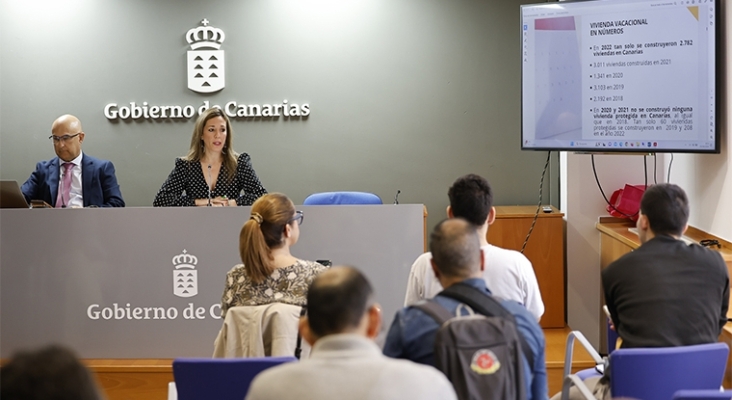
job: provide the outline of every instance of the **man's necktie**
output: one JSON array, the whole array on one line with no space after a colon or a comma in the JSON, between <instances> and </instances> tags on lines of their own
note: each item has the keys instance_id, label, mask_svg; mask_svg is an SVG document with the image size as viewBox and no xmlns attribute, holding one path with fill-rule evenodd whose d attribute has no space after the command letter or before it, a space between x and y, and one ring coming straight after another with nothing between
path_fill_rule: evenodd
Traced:
<instances>
[{"instance_id":1,"label":"man's necktie","mask_svg":"<svg viewBox=\"0 0 732 400\"><path fill-rule=\"evenodd\" d=\"M70 200L70 194L72 175L71 171L74 165L75 164L68 162L61 164L64 169L61 184L59 187L58 192L56 203L56 208L62 208L67 206Z\"/></svg>"}]
</instances>

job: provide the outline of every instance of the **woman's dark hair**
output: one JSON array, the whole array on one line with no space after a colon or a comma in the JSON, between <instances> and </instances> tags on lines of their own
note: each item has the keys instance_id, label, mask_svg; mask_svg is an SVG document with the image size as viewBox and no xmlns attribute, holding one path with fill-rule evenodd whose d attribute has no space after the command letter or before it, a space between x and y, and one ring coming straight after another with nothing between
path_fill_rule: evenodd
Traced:
<instances>
[{"instance_id":1,"label":"woman's dark hair","mask_svg":"<svg viewBox=\"0 0 732 400\"><path fill-rule=\"evenodd\" d=\"M285 195L281 193L270 193L262 196L252 205L250 218L244 224L241 230L239 245L240 255L246 273L250 280L256 284L263 282L274 270L273 260L271 249L282 246L285 225L295 222L291 219L295 214L295 208L293 202Z\"/></svg>"},{"instance_id":2,"label":"woman's dark hair","mask_svg":"<svg viewBox=\"0 0 732 400\"><path fill-rule=\"evenodd\" d=\"M228 182L232 182L236 174L237 166L237 160L238 154L233 150L232 146L233 134L230 121L224 111L216 107L212 107L203 112L198 118L194 126L189 152L183 159L190 161L200 161L204 155L203 136L206 123L213 118L219 117L223 118L226 123L226 128L227 132L226 137L222 151L222 163L226 170L227 174L226 178Z\"/></svg>"}]
</instances>

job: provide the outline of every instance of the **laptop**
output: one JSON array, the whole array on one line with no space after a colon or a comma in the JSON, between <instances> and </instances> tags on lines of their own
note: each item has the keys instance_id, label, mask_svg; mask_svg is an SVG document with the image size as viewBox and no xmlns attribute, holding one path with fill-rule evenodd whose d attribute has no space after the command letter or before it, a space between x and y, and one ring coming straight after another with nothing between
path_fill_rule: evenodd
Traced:
<instances>
[{"instance_id":1,"label":"laptop","mask_svg":"<svg viewBox=\"0 0 732 400\"><path fill-rule=\"evenodd\" d=\"M0 208L29 208L29 205L21 191L17 181L13 180L0 180Z\"/></svg>"}]
</instances>

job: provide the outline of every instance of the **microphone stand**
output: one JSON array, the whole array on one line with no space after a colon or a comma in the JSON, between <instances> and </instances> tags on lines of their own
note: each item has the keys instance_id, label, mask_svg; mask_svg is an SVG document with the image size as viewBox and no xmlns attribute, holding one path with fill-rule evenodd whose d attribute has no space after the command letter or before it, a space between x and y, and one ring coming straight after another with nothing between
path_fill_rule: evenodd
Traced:
<instances>
[{"instance_id":1,"label":"microphone stand","mask_svg":"<svg viewBox=\"0 0 732 400\"><path fill-rule=\"evenodd\" d=\"M212 206L211 187L212 183L213 185L211 174L211 166L209 163L208 168L209 183L210 182L207 186L208 186L208 202L207 206L210 207Z\"/></svg>"}]
</instances>

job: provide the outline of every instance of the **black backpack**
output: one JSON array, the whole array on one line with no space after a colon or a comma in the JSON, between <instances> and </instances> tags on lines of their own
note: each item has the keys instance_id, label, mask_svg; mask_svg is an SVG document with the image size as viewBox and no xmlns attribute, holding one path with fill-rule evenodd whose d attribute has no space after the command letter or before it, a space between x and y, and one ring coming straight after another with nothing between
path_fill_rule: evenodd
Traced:
<instances>
[{"instance_id":1,"label":"black backpack","mask_svg":"<svg viewBox=\"0 0 732 400\"><path fill-rule=\"evenodd\" d=\"M460 400L477 399L510 399L523 400L527 398L522 356L526 355L529 365L533 365L534 355L525 339L518 332L514 316L495 299L466 284L456 284L443 291L439 295L453 298L471 307L477 314L457 317L433 300L429 300L419 303L414 306L431 316L440 326L436 333L435 342L435 366L444 373L452 383Z\"/></svg>"}]
</instances>

